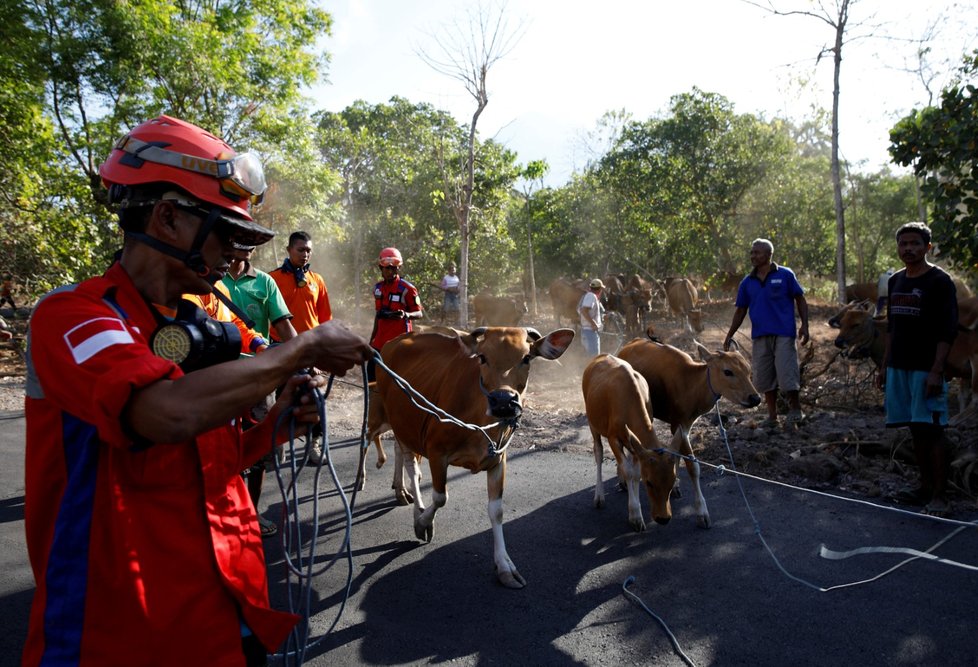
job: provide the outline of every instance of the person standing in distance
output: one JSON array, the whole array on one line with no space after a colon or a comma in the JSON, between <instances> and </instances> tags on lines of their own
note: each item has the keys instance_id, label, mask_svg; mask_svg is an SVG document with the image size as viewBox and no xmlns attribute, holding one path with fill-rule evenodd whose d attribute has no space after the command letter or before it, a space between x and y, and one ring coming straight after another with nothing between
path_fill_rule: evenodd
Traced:
<instances>
[{"instance_id":1,"label":"person standing in distance","mask_svg":"<svg viewBox=\"0 0 978 667\"><path fill-rule=\"evenodd\" d=\"M375 300L375 320L369 340L372 348L379 352L384 344L402 334L413 330L412 320L422 318L423 311L417 290L414 285L401 277L399 271L403 261L400 251L392 246L381 250L378 260L378 265L382 274L382 280L375 284L373 293ZM375 379L375 365L372 361L368 366L368 381L372 383Z\"/></svg>"},{"instance_id":2,"label":"person standing in distance","mask_svg":"<svg viewBox=\"0 0 978 667\"><path fill-rule=\"evenodd\" d=\"M460 280L456 273L458 268L454 262L450 262L447 266L446 270L447 272L443 277L440 283L430 283L444 292L444 297L441 321L443 324L447 322L456 325L458 324L459 308L459 288Z\"/></svg>"},{"instance_id":3,"label":"person standing in distance","mask_svg":"<svg viewBox=\"0 0 978 667\"><path fill-rule=\"evenodd\" d=\"M342 374L370 354L368 343L339 324L326 324L254 357L239 359L240 339L219 336L222 326L198 327L197 334L210 341L205 347L171 345L171 334L198 325L200 311L180 295L208 293L227 269L233 241L255 245L267 242L274 233L254 222L250 210L266 189L261 163L253 154L237 154L228 144L199 127L162 115L137 126L117 142L99 172L124 233L122 254L104 275L50 292L35 309L30 325L25 407L26 425L24 526L28 553L36 584L22 664L127 665L193 663L211 665L262 665L293 629L298 617L270 608L262 536L240 470L289 437L286 429L275 430L277 418L287 412L304 424L319 419L308 396L292 402L301 387L325 386L324 379L295 373L315 365ZM265 421L242 433L239 416L281 384L286 387Z\"/></svg>"},{"instance_id":4,"label":"person standing in distance","mask_svg":"<svg viewBox=\"0 0 978 667\"><path fill-rule=\"evenodd\" d=\"M891 275L888 283L887 330L884 360L876 379L877 386L885 391L886 427L891 428L909 426L920 477L919 487L900 490L896 499L909 503L925 505L924 512L936 516L946 516L949 510L946 494L949 465L949 444L944 433L948 418L947 384L944 373L946 359L957 334L958 310L955 285L947 272L927 261L927 254L931 249L931 230L922 222L911 222L900 227L896 233L897 251L905 267Z\"/></svg>"},{"instance_id":5,"label":"person standing in distance","mask_svg":"<svg viewBox=\"0 0 978 667\"><path fill-rule=\"evenodd\" d=\"M752 375L755 386L764 393L768 414L764 425L770 427L777 426L777 393L779 388L785 393L789 407L787 418L788 424L796 424L803 419L800 403L800 372L796 344L795 308L801 321L796 335L804 346L809 340L808 307L803 290L791 269L772 262L773 244L767 239L758 238L752 242L750 259L753 269L739 284L732 323L723 343L723 349L728 351L734 335L749 312L751 320L752 354Z\"/></svg>"},{"instance_id":6,"label":"person standing in distance","mask_svg":"<svg viewBox=\"0 0 978 667\"><path fill-rule=\"evenodd\" d=\"M589 284L589 291L584 294L578 304L577 308L580 318L582 342L588 355L593 357L600 353L600 338L599 333L602 327L602 316L604 309L600 301L601 292L604 288L603 282L595 277Z\"/></svg>"}]
</instances>

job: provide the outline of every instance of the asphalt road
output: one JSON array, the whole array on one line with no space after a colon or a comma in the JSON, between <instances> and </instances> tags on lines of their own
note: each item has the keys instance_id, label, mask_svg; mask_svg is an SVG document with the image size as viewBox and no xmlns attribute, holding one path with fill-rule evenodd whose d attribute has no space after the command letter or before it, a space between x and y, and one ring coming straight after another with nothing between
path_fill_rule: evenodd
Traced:
<instances>
[{"instance_id":1,"label":"asphalt road","mask_svg":"<svg viewBox=\"0 0 978 667\"><path fill-rule=\"evenodd\" d=\"M634 534L626 523L626 494L616 492L612 465L605 465L607 504L603 511L592 508L594 464L589 455L562 449L561 442L579 442L580 433L557 434L543 447L533 447L522 433L513 442L507 479L505 535L509 554L529 584L519 592L500 587L493 576L484 476L457 469L450 478L448 504L438 514L431 544L415 540L410 508L395 506L389 487L390 465L378 474L371 466L367 488L357 496L352 528L353 568L350 596L335 629L307 652L306 665L392 665L452 662L461 665L683 664L662 626L621 592L626 577L636 578L629 589L664 620L689 658L698 665L978 665L978 571L918 559L874 582L827 592L816 591L784 575L759 539L735 477L706 472L704 490L714 525L708 530L696 528L689 494L675 502L673 522ZM881 545L926 550L955 531L952 526L745 479L747 497L768 546L789 573L823 587L869 579L908 558L902 554L875 554L830 561L819 556L820 544L839 551ZM18 664L33 586L23 540L23 418L0 419L0 450L10 465L0 470L0 557L4 574L0 583L5 631L0 634L0 665ZM342 560L314 581L312 627L321 634L336 616L346 583L346 564ZM343 523L337 493L325 479L320 490L320 562L337 549ZM970 527L958 533L933 552L941 558L978 566L978 529ZM274 603L285 604L280 542L266 540ZM332 449L340 479L352 481L357 448L349 444ZM266 517L279 515L277 489L267 480L262 505ZM303 509L311 509L312 475L299 484ZM977 512L957 519L978 521Z\"/></svg>"}]
</instances>

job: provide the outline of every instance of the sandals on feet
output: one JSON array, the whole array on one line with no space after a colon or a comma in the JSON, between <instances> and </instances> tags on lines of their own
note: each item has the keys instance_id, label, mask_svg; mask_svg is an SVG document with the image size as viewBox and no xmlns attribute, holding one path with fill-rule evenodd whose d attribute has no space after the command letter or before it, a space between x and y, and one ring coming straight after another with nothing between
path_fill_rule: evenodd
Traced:
<instances>
[{"instance_id":1,"label":"sandals on feet","mask_svg":"<svg viewBox=\"0 0 978 667\"><path fill-rule=\"evenodd\" d=\"M260 515L259 514L258 520L261 536L265 538L273 536L277 534L278 528L276 524L270 520Z\"/></svg>"},{"instance_id":2,"label":"sandals on feet","mask_svg":"<svg viewBox=\"0 0 978 667\"><path fill-rule=\"evenodd\" d=\"M950 506L946 500L939 498L934 498L926 505L921 513L931 516L942 518L946 518L950 512Z\"/></svg>"}]
</instances>

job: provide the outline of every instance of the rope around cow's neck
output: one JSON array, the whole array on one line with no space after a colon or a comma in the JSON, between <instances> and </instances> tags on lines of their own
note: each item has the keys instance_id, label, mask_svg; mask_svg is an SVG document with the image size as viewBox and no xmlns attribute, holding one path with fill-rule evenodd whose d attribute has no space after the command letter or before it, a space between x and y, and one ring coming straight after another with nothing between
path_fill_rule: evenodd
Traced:
<instances>
[{"instance_id":1,"label":"rope around cow's neck","mask_svg":"<svg viewBox=\"0 0 978 667\"><path fill-rule=\"evenodd\" d=\"M478 431L486 438L489 457L496 457L505 452L516 430L519 426L519 417L502 420L486 425L478 425L465 422L445 411L433 403L385 364L379 354L375 351L374 360L377 366L385 370L394 382L417 408L432 415L441 423L451 424L467 430ZM501 427L496 441L489 435L488 431L497 427Z\"/></svg>"}]
</instances>

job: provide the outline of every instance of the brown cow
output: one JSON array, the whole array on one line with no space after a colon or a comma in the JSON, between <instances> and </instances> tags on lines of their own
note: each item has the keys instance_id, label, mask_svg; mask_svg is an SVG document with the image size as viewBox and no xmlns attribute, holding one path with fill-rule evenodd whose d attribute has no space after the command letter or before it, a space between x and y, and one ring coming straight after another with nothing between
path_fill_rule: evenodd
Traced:
<instances>
[{"instance_id":1,"label":"brown cow","mask_svg":"<svg viewBox=\"0 0 978 667\"><path fill-rule=\"evenodd\" d=\"M478 294L473 300L473 307L476 326L516 326L528 310L525 300L521 301L516 298L495 296L486 290Z\"/></svg>"},{"instance_id":2,"label":"brown cow","mask_svg":"<svg viewBox=\"0 0 978 667\"><path fill-rule=\"evenodd\" d=\"M561 325L561 318L567 318L573 327L580 323L580 316L577 310L578 305L582 297L589 290L588 281L581 279L572 280L560 277L554 280L549 287L549 293L557 325Z\"/></svg>"},{"instance_id":3,"label":"brown cow","mask_svg":"<svg viewBox=\"0 0 978 667\"><path fill-rule=\"evenodd\" d=\"M633 336L641 335L647 324L648 315L651 310L652 301L655 290L659 289L659 284L643 280L638 274L633 274L625 287L625 292L622 301L626 332Z\"/></svg>"},{"instance_id":4,"label":"brown cow","mask_svg":"<svg viewBox=\"0 0 978 667\"><path fill-rule=\"evenodd\" d=\"M963 298L959 298L958 302L959 318L959 326L968 329L976 329L978 326L978 297L970 296Z\"/></svg>"},{"instance_id":5,"label":"brown cow","mask_svg":"<svg viewBox=\"0 0 978 667\"><path fill-rule=\"evenodd\" d=\"M401 449L405 449L416 456L403 456L403 468L408 474L414 499L414 527L417 538L431 541L435 512L447 502L446 483L449 464L464 467L473 472L487 471L488 512L492 528L494 561L498 580L509 588L521 588L526 584L507 553L502 531L503 509L502 501L506 464L505 444L522 414L522 396L526 388L531 360L535 358L555 359L562 355L574 338L573 330L559 329L543 337L533 329L513 328L478 328L468 334L455 337L438 334L405 334L387 343L380 353L387 366L435 405L462 422L483 428L471 430L418 410L409 398L381 366L377 371L377 387L388 422ZM432 489L432 505L426 509L421 499L419 455L428 458Z\"/></svg>"},{"instance_id":6,"label":"brown cow","mask_svg":"<svg viewBox=\"0 0 978 667\"><path fill-rule=\"evenodd\" d=\"M840 329L834 344L842 350L844 355L854 359L871 358L878 369L882 365L885 352L885 340L887 323L885 319L872 317L873 305L870 301L848 303L829 321L830 325ZM945 374L947 378L961 378L963 389L968 389L969 385L973 397L978 391L978 375L973 369L978 368L978 331L959 327L957 335L949 351L945 364Z\"/></svg>"},{"instance_id":7,"label":"brown cow","mask_svg":"<svg viewBox=\"0 0 978 667\"><path fill-rule=\"evenodd\" d=\"M669 424L673 434L682 431L682 453L688 456L693 454L688 434L693 422L723 398L742 406L752 408L761 403L761 398L750 380L751 369L745 358L735 351L710 353L703 345L696 343L701 361L697 362L686 353L674 347L642 339L636 339L625 345L617 356L627 361L645 378L649 386L652 417ZM694 460L686 459L686 468L694 489L697 521L700 526L709 527L710 519L699 481L699 464Z\"/></svg>"},{"instance_id":8,"label":"brown cow","mask_svg":"<svg viewBox=\"0 0 978 667\"><path fill-rule=\"evenodd\" d=\"M369 392L368 432L366 438L367 442L373 442L377 453L376 468L380 470L385 464L388 457L381 441L381 436L391 430L383 405L376 388L376 382L371 382L369 386ZM437 333L451 337L464 335L463 331L444 325L428 325L416 324L413 330L418 333ZM357 491L365 489L366 471L366 452L362 452L360 459L360 467L356 484ZM413 498L403 492L403 484L398 499L399 504L406 505L413 502ZM400 459L397 459L398 465L395 471L395 480L400 471Z\"/></svg>"},{"instance_id":9,"label":"brown cow","mask_svg":"<svg viewBox=\"0 0 978 667\"><path fill-rule=\"evenodd\" d=\"M608 274L603 279L605 287L602 291L601 297L601 301L606 310L610 312L618 312L624 317L625 313L623 300L626 292L623 274Z\"/></svg>"},{"instance_id":10,"label":"brown cow","mask_svg":"<svg viewBox=\"0 0 978 667\"><path fill-rule=\"evenodd\" d=\"M587 417L593 440L593 451L597 469L594 499L594 507L601 508L604 504L604 489L602 475L603 454L602 435L606 438L617 462L620 476L624 479L628 495L628 516L630 525L637 531L643 531L646 527L640 500L639 483L644 480L653 519L660 524L667 524L672 516L670 494L676 480L676 462L672 455L662 451L647 409L649 398L648 383L626 361L606 354L595 356L585 369L582 382ZM673 437L672 450L681 445L682 433L678 432Z\"/></svg>"},{"instance_id":11,"label":"brown cow","mask_svg":"<svg viewBox=\"0 0 978 667\"><path fill-rule=\"evenodd\" d=\"M685 330L698 333L703 331L702 316L702 311L696 307L698 299L697 289L690 280L685 278L666 278L666 292L670 309L677 318Z\"/></svg>"},{"instance_id":12,"label":"brown cow","mask_svg":"<svg viewBox=\"0 0 978 667\"><path fill-rule=\"evenodd\" d=\"M857 301L870 300L875 304L878 296L878 282L867 282L865 283L858 283L847 285L845 289L845 297L847 302Z\"/></svg>"}]
</instances>

